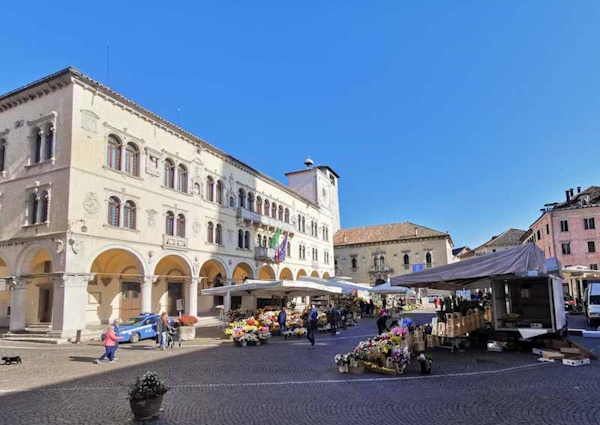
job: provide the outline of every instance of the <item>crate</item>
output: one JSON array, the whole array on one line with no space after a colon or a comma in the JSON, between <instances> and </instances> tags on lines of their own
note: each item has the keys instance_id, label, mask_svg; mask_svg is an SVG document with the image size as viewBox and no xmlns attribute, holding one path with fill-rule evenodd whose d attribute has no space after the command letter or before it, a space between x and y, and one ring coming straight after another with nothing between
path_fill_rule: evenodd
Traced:
<instances>
[{"instance_id":1,"label":"crate","mask_svg":"<svg viewBox=\"0 0 600 425\"><path fill-rule=\"evenodd\" d=\"M421 352L425 351L425 342L416 342L413 347L414 347L414 351Z\"/></svg>"},{"instance_id":2,"label":"crate","mask_svg":"<svg viewBox=\"0 0 600 425\"><path fill-rule=\"evenodd\" d=\"M590 364L590 359L588 358L572 359L568 359L564 358L566 359L562 359L562 364L576 367Z\"/></svg>"}]
</instances>

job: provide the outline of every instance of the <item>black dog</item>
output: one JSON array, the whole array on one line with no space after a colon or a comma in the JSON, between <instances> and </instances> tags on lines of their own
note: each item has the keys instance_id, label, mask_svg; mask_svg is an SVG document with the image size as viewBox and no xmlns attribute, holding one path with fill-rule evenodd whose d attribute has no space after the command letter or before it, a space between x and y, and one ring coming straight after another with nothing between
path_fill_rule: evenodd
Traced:
<instances>
[{"instance_id":1,"label":"black dog","mask_svg":"<svg viewBox=\"0 0 600 425\"><path fill-rule=\"evenodd\" d=\"M17 356L13 357L2 357L3 362L4 361L3 365L7 365L20 364L22 363L21 357L20 356Z\"/></svg>"}]
</instances>

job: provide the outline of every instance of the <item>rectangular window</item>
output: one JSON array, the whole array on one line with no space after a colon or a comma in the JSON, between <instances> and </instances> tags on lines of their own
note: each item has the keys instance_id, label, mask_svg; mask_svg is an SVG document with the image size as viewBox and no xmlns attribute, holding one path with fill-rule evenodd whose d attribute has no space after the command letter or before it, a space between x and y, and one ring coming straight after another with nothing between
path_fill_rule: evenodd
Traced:
<instances>
[{"instance_id":1,"label":"rectangular window","mask_svg":"<svg viewBox=\"0 0 600 425\"><path fill-rule=\"evenodd\" d=\"M562 250L562 254L565 255L569 255L571 254L570 243L562 243L561 246Z\"/></svg>"},{"instance_id":2,"label":"rectangular window","mask_svg":"<svg viewBox=\"0 0 600 425\"><path fill-rule=\"evenodd\" d=\"M589 268L592 270L598 270L598 264L591 264L590 263Z\"/></svg>"},{"instance_id":3,"label":"rectangular window","mask_svg":"<svg viewBox=\"0 0 600 425\"><path fill-rule=\"evenodd\" d=\"M596 251L595 246L595 242L593 241L589 241L587 242L588 248L588 252L591 253L595 253Z\"/></svg>"},{"instance_id":4,"label":"rectangular window","mask_svg":"<svg viewBox=\"0 0 600 425\"><path fill-rule=\"evenodd\" d=\"M546 234L549 235L549 224L546 224Z\"/></svg>"},{"instance_id":5,"label":"rectangular window","mask_svg":"<svg viewBox=\"0 0 600 425\"><path fill-rule=\"evenodd\" d=\"M567 220L561 220L560 223L561 228L561 232L567 232L569 231L568 222Z\"/></svg>"},{"instance_id":6,"label":"rectangular window","mask_svg":"<svg viewBox=\"0 0 600 425\"><path fill-rule=\"evenodd\" d=\"M595 229L595 220L592 216L592 218L584 218L584 229L586 230L590 230Z\"/></svg>"}]
</instances>

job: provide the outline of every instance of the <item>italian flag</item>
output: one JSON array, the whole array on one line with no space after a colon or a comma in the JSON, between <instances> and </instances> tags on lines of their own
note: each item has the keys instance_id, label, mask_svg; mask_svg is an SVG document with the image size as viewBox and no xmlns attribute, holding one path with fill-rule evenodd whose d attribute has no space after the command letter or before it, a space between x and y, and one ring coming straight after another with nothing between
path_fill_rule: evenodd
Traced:
<instances>
[{"instance_id":1,"label":"italian flag","mask_svg":"<svg viewBox=\"0 0 600 425\"><path fill-rule=\"evenodd\" d=\"M276 229L275 233L273 237L270 242L269 247L271 248L275 248L279 246L280 230L281 229Z\"/></svg>"}]
</instances>

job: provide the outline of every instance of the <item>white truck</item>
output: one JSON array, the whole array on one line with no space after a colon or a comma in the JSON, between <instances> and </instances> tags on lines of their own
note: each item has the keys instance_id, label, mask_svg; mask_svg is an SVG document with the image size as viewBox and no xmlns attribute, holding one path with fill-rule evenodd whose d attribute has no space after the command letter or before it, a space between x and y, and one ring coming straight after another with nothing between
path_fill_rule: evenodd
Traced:
<instances>
[{"instance_id":1,"label":"white truck","mask_svg":"<svg viewBox=\"0 0 600 425\"><path fill-rule=\"evenodd\" d=\"M588 325L592 326L600 324L600 281L588 281L587 286L584 292L584 309L587 320Z\"/></svg>"}]
</instances>

